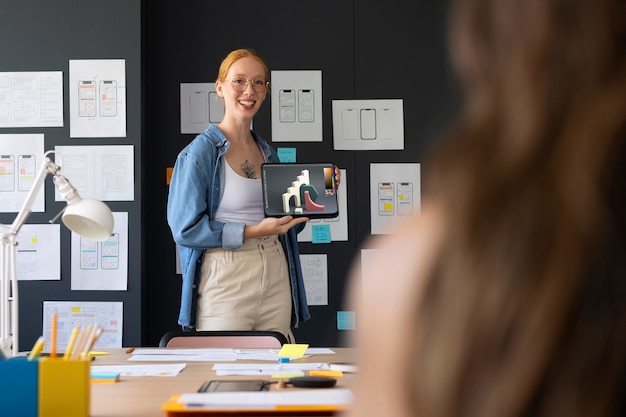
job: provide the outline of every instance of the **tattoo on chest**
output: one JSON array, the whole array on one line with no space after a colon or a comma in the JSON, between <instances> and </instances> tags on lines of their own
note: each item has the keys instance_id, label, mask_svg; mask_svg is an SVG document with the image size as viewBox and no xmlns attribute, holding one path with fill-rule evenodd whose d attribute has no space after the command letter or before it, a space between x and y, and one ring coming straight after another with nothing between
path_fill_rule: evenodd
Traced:
<instances>
[{"instance_id":1,"label":"tattoo on chest","mask_svg":"<svg viewBox=\"0 0 626 417\"><path fill-rule=\"evenodd\" d=\"M243 164L239 165L247 178L252 179L256 179L256 172L254 164L249 163L247 159Z\"/></svg>"}]
</instances>

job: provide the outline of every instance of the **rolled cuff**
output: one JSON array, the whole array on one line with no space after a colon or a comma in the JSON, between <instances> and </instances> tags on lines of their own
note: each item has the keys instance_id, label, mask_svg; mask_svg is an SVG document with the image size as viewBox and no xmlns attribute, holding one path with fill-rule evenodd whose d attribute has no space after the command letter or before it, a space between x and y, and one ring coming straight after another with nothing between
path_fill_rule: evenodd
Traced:
<instances>
[{"instance_id":1,"label":"rolled cuff","mask_svg":"<svg viewBox=\"0 0 626 417\"><path fill-rule=\"evenodd\" d=\"M245 223L225 223L222 233L222 247L228 250L232 249L236 249L242 246L244 233Z\"/></svg>"}]
</instances>

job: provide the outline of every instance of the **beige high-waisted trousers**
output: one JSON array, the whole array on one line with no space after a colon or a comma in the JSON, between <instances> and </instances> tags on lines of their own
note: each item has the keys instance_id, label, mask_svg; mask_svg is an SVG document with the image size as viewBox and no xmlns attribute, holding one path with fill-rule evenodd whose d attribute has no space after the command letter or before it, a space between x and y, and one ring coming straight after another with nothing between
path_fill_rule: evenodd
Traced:
<instances>
[{"instance_id":1,"label":"beige high-waisted trousers","mask_svg":"<svg viewBox=\"0 0 626 417\"><path fill-rule=\"evenodd\" d=\"M257 330L282 332L292 343L293 337L290 328L292 305L291 288L286 258L278 235L259 238L245 239L240 249L226 250L222 248L214 248L206 250L202 266L196 317L196 330Z\"/></svg>"}]
</instances>

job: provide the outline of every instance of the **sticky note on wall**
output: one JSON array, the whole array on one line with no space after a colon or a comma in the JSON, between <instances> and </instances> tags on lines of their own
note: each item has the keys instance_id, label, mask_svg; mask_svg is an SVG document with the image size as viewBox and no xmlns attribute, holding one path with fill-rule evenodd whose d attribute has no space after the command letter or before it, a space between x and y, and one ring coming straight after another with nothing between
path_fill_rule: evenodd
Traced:
<instances>
[{"instance_id":1,"label":"sticky note on wall","mask_svg":"<svg viewBox=\"0 0 626 417\"><path fill-rule=\"evenodd\" d=\"M312 225L311 231L312 237L312 243L315 244L327 243L331 243L331 230L329 224L323 224L319 225Z\"/></svg>"},{"instance_id":2,"label":"sticky note on wall","mask_svg":"<svg viewBox=\"0 0 626 417\"><path fill-rule=\"evenodd\" d=\"M296 148L277 147L277 151L280 162L285 163L295 163L296 161Z\"/></svg>"},{"instance_id":3,"label":"sticky note on wall","mask_svg":"<svg viewBox=\"0 0 626 417\"><path fill-rule=\"evenodd\" d=\"M351 311L337 311L337 330L355 330L355 312Z\"/></svg>"}]
</instances>

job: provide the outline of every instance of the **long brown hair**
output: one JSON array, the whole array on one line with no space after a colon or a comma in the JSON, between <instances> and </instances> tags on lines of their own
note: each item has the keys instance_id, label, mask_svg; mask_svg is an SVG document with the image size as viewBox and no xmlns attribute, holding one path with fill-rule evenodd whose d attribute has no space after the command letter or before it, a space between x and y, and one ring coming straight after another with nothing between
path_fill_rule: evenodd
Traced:
<instances>
[{"instance_id":1,"label":"long brown hair","mask_svg":"<svg viewBox=\"0 0 626 417\"><path fill-rule=\"evenodd\" d=\"M626 133L626 1L617 0L462 0L456 2L451 13L451 52L466 99L458 122L426 168L426 193L446 211L447 232L416 312L415 338L417 365L407 377L408 395L419 417L617 416L625 412L623 399L626 379Z\"/></svg>"}]
</instances>

